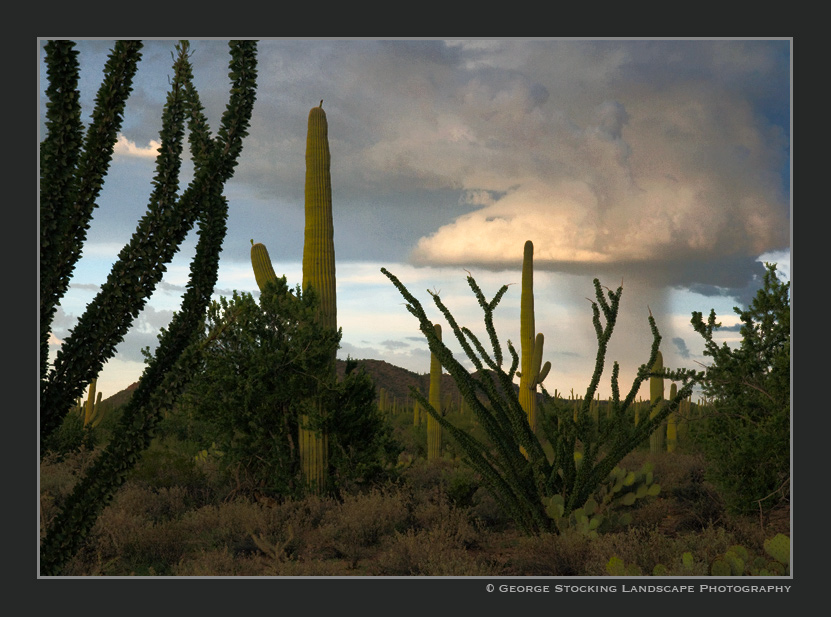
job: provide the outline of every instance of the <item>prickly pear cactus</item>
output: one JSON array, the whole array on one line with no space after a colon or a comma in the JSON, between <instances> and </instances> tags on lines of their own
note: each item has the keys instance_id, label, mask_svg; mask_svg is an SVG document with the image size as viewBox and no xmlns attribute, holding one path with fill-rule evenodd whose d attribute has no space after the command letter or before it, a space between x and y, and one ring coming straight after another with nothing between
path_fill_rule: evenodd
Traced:
<instances>
[{"instance_id":1,"label":"prickly pear cactus","mask_svg":"<svg viewBox=\"0 0 831 617\"><path fill-rule=\"evenodd\" d=\"M790 538L780 533L772 538L764 541L764 550L778 562L785 566L789 566L790 562Z\"/></svg>"},{"instance_id":2,"label":"prickly pear cactus","mask_svg":"<svg viewBox=\"0 0 831 617\"><path fill-rule=\"evenodd\" d=\"M740 545L733 545L723 554L716 557L710 565L710 573L714 576L739 576L743 575L760 576L782 576L790 574L789 566L790 556L790 539L782 533L764 541L764 550L773 560L768 559L763 556L752 556L747 549Z\"/></svg>"},{"instance_id":3,"label":"prickly pear cactus","mask_svg":"<svg viewBox=\"0 0 831 617\"><path fill-rule=\"evenodd\" d=\"M623 559L615 555L610 558L605 567L609 575L618 577L623 576L641 576L643 573L640 567L635 563L626 564Z\"/></svg>"},{"instance_id":4,"label":"prickly pear cactus","mask_svg":"<svg viewBox=\"0 0 831 617\"><path fill-rule=\"evenodd\" d=\"M631 522L631 514L625 511L623 507L634 505L637 501L660 493L660 485L654 482L651 463L647 462L637 471L628 471L620 467L614 467L605 484L600 486L591 498L581 507L566 515L564 498L559 494L544 499L547 515L553 519L560 532L573 531L594 538L598 533L627 525Z\"/></svg>"}]
</instances>

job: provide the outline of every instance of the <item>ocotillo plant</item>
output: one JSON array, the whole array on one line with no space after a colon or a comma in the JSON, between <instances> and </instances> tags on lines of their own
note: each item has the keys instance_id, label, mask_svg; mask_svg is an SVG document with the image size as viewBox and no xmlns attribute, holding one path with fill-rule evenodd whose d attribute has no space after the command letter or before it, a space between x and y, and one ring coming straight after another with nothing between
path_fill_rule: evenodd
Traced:
<instances>
[{"instance_id":1,"label":"ocotillo plant","mask_svg":"<svg viewBox=\"0 0 831 617\"><path fill-rule=\"evenodd\" d=\"M256 41L233 41L229 43L230 98L216 137L212 138L193 82L187 41L178 44L171 86L164 109L154 185L147 212L115 263L108 278L62 346L50 371L42 353L41 376L41 442L58 426L78 396L110 357L161 279L168 263L197 222L199 237L190 270L190 279L180 307L161 336L155 354L149 361L107 447L73 489L41 540L41 574L56 576L81 543L102 510L149 443L162 411L170 406L196 368L196 351L190 348L202 324L217 277L219 256L226 231L227 202L221 191L233 174L247 132L256 93ZM141 47L139 41L118 41L109 58L85 142L80 135L81 125L76 86L79 69L71 41L51 41L45 46L49 78L46 137L41 144L41 336L48 337L56 306L67 289L113 149ZM191 184L179 195L179 177L186 119L194 168Z\"/></svg>"},{"instance_id":2,"label":"ocotillo plant","mask_svg":"<svg viewBox=\"0 0 831 617\"><path fill-rule=\"evenodd\" d=\"M437 410L441 410L441 386L442 368L441 363L435 354L431 352L430 379L428 399L430 405ZM441 426L437 420L431 415L427 417L427 459L430 460L436 459L441 457L442 437ZM441 341L442 331L440 324L434 324L434 329L436 337Z\"/></svg>"},{"instance_id":3,"label":"ocotillo plant","mask_svg":"<svg viewBox=\"0 0 831 617\"><path fill-rule=\"evenodd\" d=\"M526 532L557 531L555 523L546 511L545 501L555 495L563 496L562 516L568 516L586 502L624 456L649 437L652 432L692 389L693 385L704 374L680 369L668 376L683 383L676 400L671 401L653 418L634 426L627 415L642 384L649 379L661 339L653 317L649 316L653 342L648 363L640 366L627 397L621 399L618 384L619 364L613 365L611 411L607 420L598 427L591 420L588 407L597 390L610 337L616 321L622 288L605 295L598 280L594 282L597 301L592 303L598 346L594 372L575 423L572 409L558 410L554 424L560 423L561 429L551 428L544 422L542 426L553 449L553 457L549 459L540 440L532 430L513 386L520 357L509 341L508 346L512 361L507 371L502 368L502 351L493 323L493 311L508 289L505 284L489 302L471 275L467 279L484 313L485 326L491 343L491 353L468 328L460 326L436 293L432 297L476 371L470 372L439 337L420 303L394 275L382 267L383 272L407 301L406 309L415 316L431 350L454 380L488 438L486 443L456 427L415 388L410 391L426 410L458 444L468 464L481 475L485 486L508 515ZM582 455L577 463L575 455L578 441L582 444ZM606 319L605 325L601 323L601 310Z\"/></svg>"}]
</instances>

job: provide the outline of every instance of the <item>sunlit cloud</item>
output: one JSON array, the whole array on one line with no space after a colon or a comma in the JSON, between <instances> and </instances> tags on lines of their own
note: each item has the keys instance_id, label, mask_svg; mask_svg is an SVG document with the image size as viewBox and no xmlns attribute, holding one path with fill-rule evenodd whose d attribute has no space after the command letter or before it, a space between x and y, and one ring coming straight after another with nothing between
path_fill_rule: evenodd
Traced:
<instances>
[{"instance_id":1,"label":"sunlit cloud","mask_svg":"<svg viewBox=\"0 0 831 617\"><path fill-rule=\"evenodd\" d=\"M578 264L643 264L647 269L680 267L689 276L682 264L695 259L713 260L737 255L756 256L788 245L788 217L780 187L758 173L759 166L770 166L775 144L765 139L752 114L741 101L725 101L706 91L693 100L682 100L678 92L648 98L648 103L636 102L624 109L623 103L608 101L598 106L591 125L560 132L553 118L546 128L534 114L530 121L549 137L550 145L536 151L539 170L547 168L549 173L527 176L504 173L511 167L499 165L489 176L477 175L477 187L467 187L468 203L481 206L419 240L410 258L417 265L480 264L491 267L517 266L526 239L535 242L535 266L563 270ZM512 186L497 198L492 191L500 191L511 182Z\"/></svg>"},{"instance_id":2,"label":"sunlit cloud","mask_svg":"<svg viewBox=\"0 0 831 617\"><path fill-rule=\"evenodd\" d=\"M156 140L151 140L147 146L140 146L120 133L116 142L113 153L117 156L147 158L156 158L161 147L161 143Z\"/></svg>"}]
</instances>

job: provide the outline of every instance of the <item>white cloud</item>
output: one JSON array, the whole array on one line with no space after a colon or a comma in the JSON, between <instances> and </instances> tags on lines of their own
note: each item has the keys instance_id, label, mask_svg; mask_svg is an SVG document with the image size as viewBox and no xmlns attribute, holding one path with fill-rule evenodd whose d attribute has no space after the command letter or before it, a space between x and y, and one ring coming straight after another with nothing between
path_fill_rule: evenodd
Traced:
<instances>
[{"instance_id":1,"label":"white cloud","mask_svg":"<svg viewBox=\"0 0 831 617\"><path fill-rule=\"evenodd\" d=\"M526 240L534 240L540 268L545 262L594 263L676 261L702 256L710 259L737 254L752 256L787 244L786 213L778 187L757 173L774 156L751 111L742 100L726 100L707 90L688 99L689 92L670 92L625 104L606 100L597 106L592 123L580 130L575 123L541 119L535 112L511 120L520 136L533 126L537 139L546 138L548 145L535 149L535 166L523 165L524 172L517 173L516 162L492 165L487 174L476 174L474 183L462 174L459 179L471 195L512 188L496 199L477 201L483 205L419 240L411 259L420 265L515 264ZM524 159L522 138L500 155L494 147L492 155ZM474 132L471 140L486 148L483 134ZM509 108L522 110L514 101ZM457 158L469 160L461 151Z\"/></svg>"},{"instance_id":2,"label":"white cloud","mask_svg":"<svg viewBox=\"0 0 831 617\"><path fill-rule=\"evenodd\" d=\"M120 134L114 148L114 155L121 156L145 158L157 158L158 151L161 146L160 142L156 140L151 140L147 146L138 146L134 141L128 140L124 135Z\"/></svg>"}]
</instances>

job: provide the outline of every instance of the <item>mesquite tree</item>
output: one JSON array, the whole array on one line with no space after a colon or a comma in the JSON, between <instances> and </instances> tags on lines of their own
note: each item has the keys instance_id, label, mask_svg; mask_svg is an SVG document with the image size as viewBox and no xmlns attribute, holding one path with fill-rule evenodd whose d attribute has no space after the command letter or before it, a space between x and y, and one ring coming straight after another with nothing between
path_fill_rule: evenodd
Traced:
<instances>
[{"instance_id":1,"label":"mesquite tree","mask_svg":"<svg viewBox=\"0 0 831 617\"><path fill-rule=\"evenodd\" d=\"M198 226L198 242L190 268L190 279L180 307L160 336L155 354L149 361L109 444L78 484L46 531L41 544L41 574L56 575L79 547L84 537L149 442L163 409L169 406L185 385L198 356L198 346L192 345L202 324L216 282L219 256L226 231L228 204L222 193L225 184L233 175L249 125L256 93L256 41L230 41L230 97L216 137L212 137L197 92L193 85L188 42L177 44L171 86L164 108L154 186L147 209L130 241L122 250L107 279L61 347L50 368L46 357L51 322L81 252L98 193L110 162L125 103L140 56L140 41L117 41L110 55L86 136L82 139L77 86L79 69L72 41L49 41L45 47L49 75L47 134L41 145L41 361L40 412L41 442L60 425L75 400L110 358L162 278L166 267L193 226ZM193 181L179 194L179 175L186 122L194 171Z\"/></svg>"},{"instance_id":2,"label":"mesquite tree","mask_svg":"<svg viewBox=\"0 0 831 617\"><path fill-rule=\"evenodd\" d=\"M571 407L554 408L555 422L541 424L552 451L551 457L546 453L543 442L531 426L514 385L520 359L511 342L507 343L512 361L507 372L503 367L503 353L493 323L493 312L509 287L505 284L489 302L471 275L466 278L484 313L485 326L492 348L490 353L469 328L460 326L438 295L431 292L432 297L477 372L471 374L457 359L436 333L421 304L394 275L382 267L382 272L390 279L408 303L406 307L417 319L431 350L457 384L467 405L471 408L489 439L482 441L460 429L446 418L416 388L411 391L418 402L458 443L468 464L482 476L483 483L503 509L526 533L557 532L556 523L545 507L554 496L562 502L562 516L567 516L582 506L607 479L620 461L651 434L691 391L702 375L691 370L661 371L661 375L682 383L677 396L659 409L654 416L636 425L629 414L641 385L650 378L661 338L652 314L649 321L653 336L650 357L639 369L629 392L622 399L618 384L619 366L614 362L611 378L612 395L609 412L600 422L593 419L590 408L603 372L607 347L616 322L622 289L604 291L598 280L594 281L596 301L592 303L593 321L598 343L595 368L580 409L575 413Z\"/></svg>"},{"instance_id":3,"label":"mesquite tree","mask_svg":"<svg viewBox=\"0 0 831 617\"><path fill-rule=\"evenodd\" d=\"M700 312L692 312L691 324L704 340L704 354L713 360L707 368L703 390L707 400L705 420L696 424L695 437L708 457L708 476L718 488L729 509L738 513L766 512L790 497L791 413L790 407L791 385L791 338L790 283L779 279L775 265L766 263L762 287L746 308L733 307L741 322L741 342L732 348L724 341L720 346L714 338L721 326L713 309L706 320Z\"/></svg>"}]
</instances>

